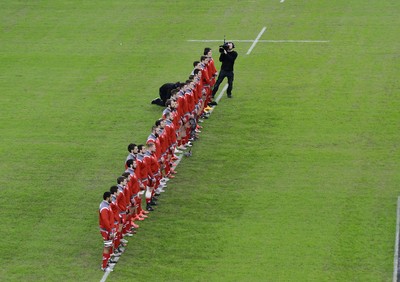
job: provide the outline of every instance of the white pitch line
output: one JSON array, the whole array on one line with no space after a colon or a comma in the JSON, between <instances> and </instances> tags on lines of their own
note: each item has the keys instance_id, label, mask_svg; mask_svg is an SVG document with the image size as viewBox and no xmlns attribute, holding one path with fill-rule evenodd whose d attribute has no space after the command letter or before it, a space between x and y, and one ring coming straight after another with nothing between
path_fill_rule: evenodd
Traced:
<instances>
[{"instance_id":1,"label":"white pitch line","mask_svg":"<svg viewBox=\"0 0 400 282\"><path fill-rule=\"evenodd\" d=\"M216 39L215 41L214 39L206 40L208 39L204 40L199 40L191 39L186 41L191 42L222 42L222 40L220 39ZM240 40L230 39L225 41L227 41L227 42L231 41L240 42L252 42L255 40Z\"/></svg>"},{"instance_id":2,"label":"white pitch line","mask_svg":"<svg viewBox=\"0 0 400 282\"><path fill-rule=\"evenodd\" d=\"M267 27L263 27L263 28L258 35L251 46L246 54L247 55L249 55L255 46L258 42L263 33L265 32L266 28Z\"/></svg>"},{"instance_id":3,"label":"white pitch line","mask_svg":"<svg viewBox=\"0 0 400 282\"><path fill-rule=\"evenodd\" d=\"M226 84L223 89L222 89L220 93L215 100L217 103L219 102L222 97L224 93L227 89L228 88L228 84Z\"/></svg>"},{"instance_id":4,"label":"white pitch line","mask_svg":"<svg viewBox=\"0 0 400 282\"><path fill-rule=\"evenodd\" d=\"M398 278L399 262L399 240L400 238L399 237L400 217L400 197L398 197L397 206L396 226L396 236L395 243L394 262L393 281L394 282L398 282Z\"/></svg>"},{"instance_id":5,"label":"white pitch line","mask_svg":"<svg viewBox=\"0 0 400 282\"><path fill-rule=\"evenodd\" d=\"M325 40L258 40L259 43L327 43L331 41ZM186 40L189 42L221 42L221 40ZM254 42L254 40L229 40L227 41L240 42Z\"/></svg>"},{"instance_id":6,"label":"white pitch line","mask_svg":"<svg viewBox=\"0 0 400 282\"><path fill-rule=\"evenodd\" d=\"M101 280L99 281L101 282L105 282L106 281L108 276L110 273L110 271L106 271L103 276Z\"/></svg>"},{"instance_id":7,"label":"white pitch line","mask_svg":"<svg viewBox=\"0 0 400 282\"><path fill-rule=\"evenodd\" d=\"M327 43L331 41L323 40L259 40L259 42L268 43Z\"/></svg>"}]
</instances>

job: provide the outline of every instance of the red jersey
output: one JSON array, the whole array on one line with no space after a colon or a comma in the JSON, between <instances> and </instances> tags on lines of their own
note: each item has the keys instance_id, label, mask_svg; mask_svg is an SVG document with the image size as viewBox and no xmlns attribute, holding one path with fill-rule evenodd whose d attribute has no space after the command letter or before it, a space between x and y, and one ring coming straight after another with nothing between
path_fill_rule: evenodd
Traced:
<instances>
[{"instance_id":1,"label":"red jersey","mask_svg":"<svg viewBox=\"0 0 400 282\"><path fill-rule=\"evenodd\" d=\"M157 157L154 153L146 152L146 157L148 157L149 167L153 175L157 174L159 170L160 167L158 161Z\"/></svg>"},{"instance_id":2,"label":"red jersey","mask_svg":"<svg viewBox=\"0 0 400 282\"><path fill-rule=\"evenodd\" d=\"M124 190L125 196L125 203L128 205L126 206L130 206L131 202L131 199L133 195L133 189L131 180L130 179L126 186ZM131 178L133 177L131 176L130 176Z\"/></svg>"},{"instance_id":3,"label":"red jersey","mask_svg":"<svg viewBox=\"0 0 400 282\"><path fill-rule=\"evenodd\" d=\"M169 146L169 137L166 132L165 127L162 132L158 137L160 145L161 156L165 154ZM158 160L160 159L159 157Z\"/></svg>"},{"instance_id":4,"label":"red jersey","mask_svg":"<svg viewBox=\"0 0 400 282\"><path fill-rule=\"evenodd\" d=\"M169 146L173 145L176 141L177 141L176 136L175 128L173 122L167 119L166 120L166 125L164 129L168 138L169 142Z\"/></svg>"},{"instance_id":5,"label":"red jersey","mask_svg":"<svg viewBox=\"0 0 400 282\"><path fill-rule=\"evenodd\" d=\"M102 229L108 232L109 233L111 233L114 223L114 215L109 203L107 201L103 200L100 204L99 209L99 223L100 229Z\"/></svg>"},{"instance_id":6,"label":"red jersey","mask_svg":"<svg viewBox=\"0 0 400 282\"><path fill-rule=\"evenodd\" d=\"M132 175L131 176L130 182L131 186L130 186L131 188L133 198L134 197L140 192L140 188L137 176L134 174Z\"/></svg>"},{"instance_id":7,"label":"red jersey","mask_svg":"<svg viewBox=\"0 0 400 282\"><path fill-rule=\"evenodd\" d=\"M180 94L177 100L178 105L177 110L179 120L180 119L184 116L187 111L187 107L184 93L182 92L180 92Z\"/></svg>"},{"instance_id":8,"label":"red jersey","mask_svg":"<svg viewBox=\"0 0 400 282\"><path fill-rule=\"evenodd\" d=\"M201 69L203 83L209 85L210 83L210 78L209 73L207 67L208 66L203 65Z\"/></svg>"},{"instance_id":9,"label":"red jersey","mask_svg":"<svg viewBox=\"0 0 400 282\"><path fill-rule=\"evenodd\" d=\"M208 63L207 66L208 73L210 78L216 77L215 76L217 72L217 70L215 66L214 61L212 58L210 58Z\"/></svg>"},{"instance_id":10,"label":"red jersey","mask_svg":"<svg viewBox=\"0 0 400 282\"><path fill-rule=\"evenodd\" d=\"M120 220L119 212L116 199L117 199L116 195L112 195L111 198L112 198L112 202L110 204L111 209L113 213L114 219L114 223L117 225Z\"/></svg>"},{"instance_id":11,"label":"red jersey","mask_svg":"<svg viewBox=\"0 0 400 282\"><path fill-rule=\"evenodd\" d=\"M159 138L155 135L152 133L151 133L148 138L146 144L150 144L151 143L155 144L156 150L156 154L158 158L161 158L162 154L162 150Z\"/></svg>"},{"instance_id":12,"label":"red jersey","mask_svg":"<svg viewBox=\"0 0 400 282\"><path fill-rule=\"evenodd\" d=\"M126 191L127 189L120 185L116 185L118 186L119 193L117 197L117 206L120 214L123 213L125 213L127 209L127 205L128 205L126 202L126 195L128 191Z\"/></svg>"},{"instance_id":13,"label":"red jersey","mask_svg":"<svg viewBox=\"0 0 400 282\"><path fill-rule=\"evenodd\" d=\"M137 176L138 176L139 181L144 182L148 180L148 176L147 167L144 161L144 157L142 154L138 154L137 157L138 164L137 167L137 171L135 172L139 172Z\"/></svg>"},{"instance_id":14,"label":"red jersey","mask_svg":"<svg viewBox=\"0 0 400 282\"><path fill-rule=\"evenodd\" d=\"M195 105L195 100L193 95L193 91L191 89L187 89L185 92L185 98L187 102L187 111L191 113L194 109Z\"/></svg>"}]
</instances>

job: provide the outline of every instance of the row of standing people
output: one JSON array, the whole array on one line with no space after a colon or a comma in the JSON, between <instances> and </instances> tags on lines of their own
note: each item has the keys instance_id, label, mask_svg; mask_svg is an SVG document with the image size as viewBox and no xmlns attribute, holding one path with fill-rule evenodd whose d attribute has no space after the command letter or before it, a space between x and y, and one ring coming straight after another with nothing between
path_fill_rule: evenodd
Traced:
<instances>
[{"instance_id":1,"label":"row of standing people","mask_svg":"<svg viewBox=\"0 0 400 282\"><path fill-rule=\"evenodd\" d=\"M145 144L136 144L132 143L128 145L128 155L124 163L125 171L116 180L116 184L103 194L103 199L99 207L99 222L100 230L104 243L101 270L106 271L111 271L128 244L127 238L133 236L139 227L138 222L144 220L149 217L149 213L153 212L157 204L158 197L165 191L168 182L177 172L175 168L179 155L192 146L194 141L199 138L202 118L207 118L209 113L213 108L208 105L212 103L212 91L217 74L210 48L205 48L200 60L193 63L194 68L186 82L181 84L175 89L171 91L171 97L166 102L166 107L163 111L162 117L155 122Z\"/></svg>"}]
</instances>

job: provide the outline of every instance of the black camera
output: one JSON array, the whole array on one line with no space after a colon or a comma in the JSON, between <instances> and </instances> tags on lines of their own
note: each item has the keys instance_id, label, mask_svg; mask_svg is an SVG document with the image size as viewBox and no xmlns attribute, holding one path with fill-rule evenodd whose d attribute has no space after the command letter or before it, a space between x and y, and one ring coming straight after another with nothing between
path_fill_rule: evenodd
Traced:
<instances>
[{"instance_id":1,"label":"black camera","mask_svg":"<svg viewBox=\"0 0 400 282\"><path fill-rule=\"evenodd\" d=\"M227 41L226 43L223 43L225 44L219 46L219 51L220 53L224 53L224 50L227 51L229 50L229 46Z\"/></svg>"}]
</instances>

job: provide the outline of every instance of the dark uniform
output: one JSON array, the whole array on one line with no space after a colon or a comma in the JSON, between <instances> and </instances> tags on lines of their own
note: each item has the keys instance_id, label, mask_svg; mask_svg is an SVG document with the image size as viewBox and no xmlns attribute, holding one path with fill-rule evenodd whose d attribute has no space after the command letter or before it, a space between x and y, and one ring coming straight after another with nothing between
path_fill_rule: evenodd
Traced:
<instances>
[{"instance_id":1,"label":"dark uniform","mask_svg":"<svg viewBox=\"0 0 400 282\"><path fill-rule=\"evenodd\" d=\"M222 82L225 77L227 77L228 81L227 95L230 98L232 94L231 92L233 88L234 72L234 64L238 54L237 52L232 50L233 51L228 51L227 54L223 53L220 54L219 61L222 62L221 69L217 80L215 84L213 90L212 95L213 99L215 95L218 90L219 86Z\"/></svg>"}]
</instances>

